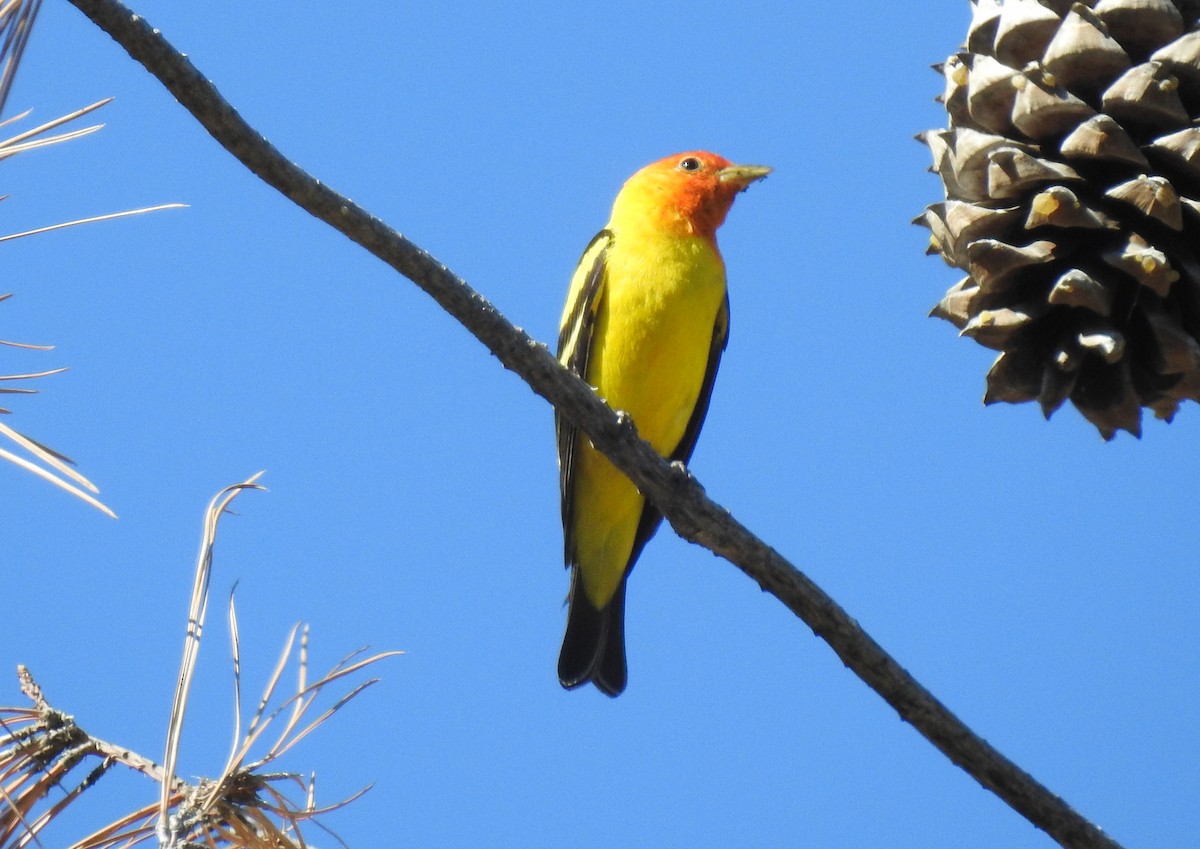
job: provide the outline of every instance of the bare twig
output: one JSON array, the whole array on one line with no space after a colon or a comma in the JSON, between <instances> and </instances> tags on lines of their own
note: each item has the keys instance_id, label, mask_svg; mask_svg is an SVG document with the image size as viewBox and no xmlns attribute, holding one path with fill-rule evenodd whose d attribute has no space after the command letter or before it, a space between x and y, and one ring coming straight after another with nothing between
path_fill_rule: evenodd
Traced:
<instances>
[{"instance_id":1,"label":"bare twig","mask_svg":"<svg viewBox=\"0 0 1200 849\"><path fill-rule=\"evenodd\" d=\"M661 511L680 535L731 561L807 623L852 670L953 761L1066 848L1075 849L1117 849L1118 844L967 727L864 632L825 592L706 496L702 488L682 467L670 465L637 437L630 420L613 412L580 380L563 369L545 347L512 325L485 299L432 256L347 199L291 163L245 121L194 66L143 19L114 0L70 0L153 74L214 138L258 176L315 217L338 230L413 281L480 340L499 359L589 436L595 446L613 461Z\"/></svg>"}]
</instances>

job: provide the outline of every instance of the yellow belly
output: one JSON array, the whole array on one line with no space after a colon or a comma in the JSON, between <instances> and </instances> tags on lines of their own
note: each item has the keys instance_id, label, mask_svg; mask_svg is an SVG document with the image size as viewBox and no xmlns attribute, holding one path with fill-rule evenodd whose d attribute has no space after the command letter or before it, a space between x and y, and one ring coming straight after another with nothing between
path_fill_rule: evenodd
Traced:
<instances>
[{"instance_id":1,"label":"yellow belly","mask_svg":"<svg viewBox=\"0 0 1200 849\"><path fill-rule=\"evenodd\" d=\"M675 239L636 253L621 251L620 240L609 253L603 309L597 319L587 378L611 407L631 415L641 436L665 457L677 447L695 408L706 374L715 321L725 294L724 267L719 255L708 241L698 238L685 240ZM625 574L645 501L630 481L582 437L576 457L574 504L576 554L587 596L598 609L608 604Z\"/></svg>"}]
</instances>

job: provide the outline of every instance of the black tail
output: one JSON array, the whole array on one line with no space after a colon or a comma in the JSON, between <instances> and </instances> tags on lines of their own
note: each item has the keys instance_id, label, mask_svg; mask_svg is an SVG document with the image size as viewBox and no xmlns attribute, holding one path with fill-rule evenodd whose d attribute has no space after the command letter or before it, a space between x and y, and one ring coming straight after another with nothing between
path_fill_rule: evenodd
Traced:
<instances>
[{"instance_id":1,"label":"black tail","mask_svg":"<svg viewBox=\"0 0 1200 849\"><path fill-rule=\"evenodd\" d=\"M591 681L602 693L615 698L626 688L627 672L624 641L624 607L626 583L623 579L612 599L602 610L594 607L583 590L579 569L573 568L567 623L558 665L558 673L561 685L569 690Z\"/></svg>"}]
</instances>

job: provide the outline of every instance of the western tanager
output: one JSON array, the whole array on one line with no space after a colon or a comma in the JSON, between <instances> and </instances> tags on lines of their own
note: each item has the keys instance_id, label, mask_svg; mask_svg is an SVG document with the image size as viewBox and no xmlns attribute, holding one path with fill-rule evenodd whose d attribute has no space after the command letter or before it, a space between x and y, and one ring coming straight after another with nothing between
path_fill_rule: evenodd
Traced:
<instances>
[{"instance_id":1,"label":"western tanager","mask_svg":"<svg viewBox=\"0 0 1200 849\"><path fill-rule=\"evenodd\" d=\"M768 167L735 165L713 153L699 151L676 154L642 168L625 183L614 203L609 223L588 245L573 276L560 327L558 357L565 366L585 379L614 409L628 412L642 437L667 459L688 461L706 414L715 375L728 336L729 314L724 263L715 238L737 194L770 172ZM620 695L628 682L624 643L624 601L627 575L663 517L569 421L556 415L565 560L572 571L567 624L558 667L560 683L570 689L591 681L608 696Z\"/></svg>"}]
</instances>

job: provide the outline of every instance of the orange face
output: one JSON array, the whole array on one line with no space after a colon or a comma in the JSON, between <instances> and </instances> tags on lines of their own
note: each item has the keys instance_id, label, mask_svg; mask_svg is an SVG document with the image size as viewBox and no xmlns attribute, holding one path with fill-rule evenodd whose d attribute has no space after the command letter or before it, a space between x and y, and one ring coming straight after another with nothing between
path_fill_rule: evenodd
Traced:
<instances>
[{"instance_id":1,"label":"orange face","mask_svg":"<svg viewBox=\"0 0 1200 849\"><path fill-rule=\"evenodd\" d=\"M693 151L672 155L642 168L627 181L618 199L618 206L614 208L614 220L620 207L627 206L655 220L657 226L697 235L712 237L723 222L737 194L753 182L765 176L771 170L763 166L739 166L716 154L704 151Z\"/></svg>"}]
</instances>

